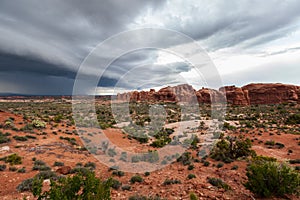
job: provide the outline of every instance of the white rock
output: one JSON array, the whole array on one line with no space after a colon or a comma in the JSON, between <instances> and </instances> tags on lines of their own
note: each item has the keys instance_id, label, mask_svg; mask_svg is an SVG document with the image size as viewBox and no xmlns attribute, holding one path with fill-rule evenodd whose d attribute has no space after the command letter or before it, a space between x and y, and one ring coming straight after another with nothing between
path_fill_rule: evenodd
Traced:
<instances>
[{"instance_id":1,"label":"white rock","mask_svg":"<svg viewBox=\"0 0 300 200\"><path fill-rule=\"evenodd\" d=\"M2 146L4 147L0 147L0 152L2 153L10 151L10 147L8 146Z\"/></svg>"}]
</instances>

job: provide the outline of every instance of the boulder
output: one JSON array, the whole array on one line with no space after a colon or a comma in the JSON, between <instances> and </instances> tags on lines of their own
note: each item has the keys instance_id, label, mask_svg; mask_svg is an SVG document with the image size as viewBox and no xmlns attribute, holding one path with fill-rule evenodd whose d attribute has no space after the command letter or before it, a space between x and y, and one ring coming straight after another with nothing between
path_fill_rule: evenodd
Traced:
<instances>
[{"instance_id":1,"label":"boulder","mask_svg":"<svg viewBox=\"0 0 300 200\"><path fill-rule=\"evenodd\" d=\"M69 166L63 166L59 168L55 171L58 173L65 175L69 174L71 170L71 167Z\"/></svg>"}]
</instances>

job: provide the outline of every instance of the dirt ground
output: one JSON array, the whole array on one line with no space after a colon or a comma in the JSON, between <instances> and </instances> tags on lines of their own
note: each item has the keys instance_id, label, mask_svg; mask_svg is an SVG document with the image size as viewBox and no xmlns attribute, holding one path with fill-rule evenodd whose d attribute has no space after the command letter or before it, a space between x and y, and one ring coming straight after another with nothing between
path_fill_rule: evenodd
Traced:
<instances>
[{"instance_id":1,"label":"dirt ground","mask_svg":"<svg viewBox=\"0 0 300 200\"><path fill-rule=\"evenodd\" d=\"M194 169L189 170L180 163L176 162L162 169L153 172L148 176L141 174L145 182L132 184L129 181L134 174L125 172L125 176L121 177L113 177L120 181L124 185L131 185L131 191L111 190L112 199L128 199L129 195L140 194L150 196L158 195L163 198L170 199L189 199L189 195L192 191L199 196L199 199L234 199L238 200L249 199L256 199L252 193L246 189L243 184L247 181L246 172L247 161L235 161L220 168L214 167L219 163L209 158L210 165L206 167L201 163L194 162ZM10 150L5 152L0 152L0 158L15 153L19 154L23 159L23 163L14 167L19 168L26 167L26 173L13 172L8 170L9 166L8 163L6 170L0 172L0 199L6 200L17 199L35 199L30 192L19 193L15 188L24 180L32 177L39 172L32 170L33 164L32 158L45 161L55 172L59 167L52 166L55 161L64 162L65 166L75 167L76 163L95 162L97 166L95 172L98 177L107 178L112 175L107 166L98 161L94 156L87 151L78 150L77 146L73 146L67 141L61 140L59 136L69 136L62 132L67 130L72 131L76 129L73 126L67 127L62 124L54 128L47 125L46 129L41 130L35 130L37 139L30 139L24 142L17 141L11 138L15 135L22 136L28 135L28 133L6 129L0 129L4 133L10 133L11 142L6 144L0 144L0 148L5 146L9 146ZM253 133L247 133L246 136L253 140L253 149L259 155L271 156L283 161L290 159L298 159L300 154L300 148L296 139L300 136L289 134L282 134L263 132L259 135L258 130L254 130ZM128 151L137 152L142 151L144 146L136 141L125 137L121 130L114 128L104 130L105 135L116 145ZM4 123L7 118L12 117L17 128L24 126L24 121L22 116L6 112L0 112L0 123ZM222 178L233 189L226 191L223 189L219 189L209 184L207 180L208 177ZM273 148L269 148L263 143L271 139L285 145L283 149ZM164 179L177 179L181 180L182 184L167 185L163 185ZM72 135L76 140L79 145L82 145L81 140L78 135ZM186 178L190 174L195 174L197 178L191 179ZM237 170L230 169L235 165L239 166ZM197 158L195 150L191 152L195 158ZM57 135L52 133L57 131ZM292 149L292 153L287 152ZM1 160L0 164L5 164ZM226 134L235 134L229 132ZM297 199L292 196L291 199Z\"/></svg>"}]
</instances>

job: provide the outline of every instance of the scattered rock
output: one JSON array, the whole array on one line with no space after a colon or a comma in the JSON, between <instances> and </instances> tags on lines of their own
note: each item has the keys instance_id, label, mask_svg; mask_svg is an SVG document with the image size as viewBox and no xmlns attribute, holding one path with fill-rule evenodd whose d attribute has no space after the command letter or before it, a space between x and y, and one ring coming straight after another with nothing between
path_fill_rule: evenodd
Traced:
<instances>
[{"instance_id":1,"label":"scattered rock","mask_svg":"<svg viewBox=\"0 0 300 200\"><path fill-rule=\"evenodd\" d=\"M65 175L69 174L71 170L71 167L69 166L63 166L56 170L57 174L58 173Z\"/></svg>"},{"instance_id":2,"label":"scattered rock","mask_svg":"<svg viewBox=\"0 0 300 200\"><path fill-rule=\"evenodd\" d=\"M4 147L0 147L0 153L10 152L8 151L10 151L10 147L8 146L2 146Z\"/></svg>"}]
</instances>

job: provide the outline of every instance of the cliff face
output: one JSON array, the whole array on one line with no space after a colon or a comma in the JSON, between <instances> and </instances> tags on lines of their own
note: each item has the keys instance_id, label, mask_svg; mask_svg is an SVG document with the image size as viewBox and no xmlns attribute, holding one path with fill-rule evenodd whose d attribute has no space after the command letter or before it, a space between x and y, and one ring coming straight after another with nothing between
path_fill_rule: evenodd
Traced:
<instances>
[{"instance_id":1,"label":"cliff face","mask_svg":"<svg viewBox=\"0 0 300 200\"><path fill-rule=\"evenodd\" d=\"M243 87L242 86L242 90L247 91L248 91L248 95L250 100L250 104L277 104L285 102L299 102L300 87L292 85L282 84L276 83L278 84L250 84Z\"/></svg>"},{"instance_id":2,"label":"cliff face","mask_svg":"<svg viewBox=\"0 0 300 200\"><path fill-rule=\"evenodd\" d=\"M117 94L117 100L126 101L146 101L153 102L157 101L174 102L188 102L195 101L197 100L196 96L196 92L194 88L191 86L187 84L182 84L184 85L179 85L174 87L170 87L170 86L163 88L156 92L153 88L149 91L140 91L142 92L135 91L127 93Z\"/></svg>"},{"instance_id":3,"label":"cliff face","mask_svg":"<svg viewBox=\"0 0 300 200\"><path fill-rule=\"evenodd\" d=\"M202 88L196 92L197 98L199 103L208 103L208 104L212 103L225 102L226 100L225 95L221 92L217 90L206 88Z\"/></svg>"},{"instance_id":4,"label":"cliff face","mask_svg":"<svg viewBox=\"0 0 300 200\"><path fill-rule=\"evenodd\" d=\"M171 87L167 87L163 88L156 92L155 90L137 92L137 91L127 93L119 94L117 96L117 100L126 101L144 101L155 102L159 101L172 102L193 102L197 101L200 103L210 103L223 102L227 101L229 104L236 105L266 104L277 104L287 102L295 102L300 103L300 86L281 84L251 84L244 86L241 88L233 86L227 86L223 87L218 90L211 89L207 88L203 88L197 91L191 86L186 84Z\"/></svg>"},{"instance_id":5,"label":"cliff face","mask_svg":"<svg viewBox=\"0 0 300 200\"><path fill-rule=\"evenodd\" d=\"M250 104L249 95L248 91L234 86L227 86L220 88L219 91L225 94L227 101L229 104L238 105L248 105Z\"/></svg>"}]
</instances>

